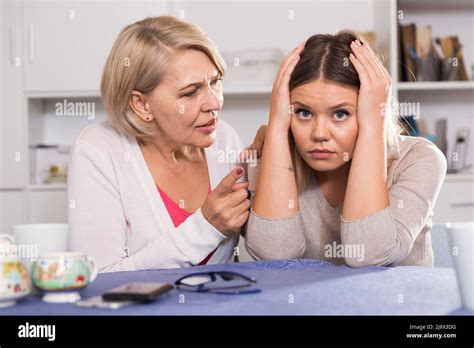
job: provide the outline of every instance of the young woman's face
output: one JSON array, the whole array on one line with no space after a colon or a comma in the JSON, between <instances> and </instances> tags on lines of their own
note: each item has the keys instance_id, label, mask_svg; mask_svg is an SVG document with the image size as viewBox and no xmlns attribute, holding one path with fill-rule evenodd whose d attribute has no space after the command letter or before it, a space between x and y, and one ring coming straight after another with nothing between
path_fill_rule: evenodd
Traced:
<instances>
[{"instance_id":1,"label":"young woman's face","mask_svg":"<svg viewBox=\"0 0 474 348\"><path fill-rule=\"evenodd\" d=\"M356 115L358 92L356 88L320 79L298 86L291 91L291 104L294 112L291 119L291 129L295 142L296 148L306 163L315 171L331 171L339 168L351 160L358 133L358 127ZM321 152L317 150L323 150L329 152Z\"/></svg>"},{"instance_id":2,"label":"young woman's face","mask_svg":"<svg viewBox=\"0 0 474 348\"><path fill-rule=\"evenodd\" d=\"M160 133L165 134L168 140L173 143L184 146L209 147L215 140L215 130L217 125L219 112L223 104L221 77L217 68L205 54L196 50L187 50L179 53L170 58L163 80L152 92L149 101L150 107Z\"/></svg>"}]
</instances>

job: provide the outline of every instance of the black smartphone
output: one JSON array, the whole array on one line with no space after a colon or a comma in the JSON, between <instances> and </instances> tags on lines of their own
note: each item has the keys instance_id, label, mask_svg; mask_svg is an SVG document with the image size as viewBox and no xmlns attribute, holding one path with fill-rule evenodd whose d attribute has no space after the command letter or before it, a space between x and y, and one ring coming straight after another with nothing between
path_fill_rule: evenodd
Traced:
<instances>
[{"instance_id":1,"label":"black smartphone","mask_svg":"<svg viewBox=\"0 0 474 348\"><path fill-rule=\"evenodd\" d=\"M165 294L173 289L173 285L168 283L150 282L131 282L118 287L108 291L102 295L103 301L130 301L149 302L154 300L158 297Z\"/></svg>"}]
</instances>

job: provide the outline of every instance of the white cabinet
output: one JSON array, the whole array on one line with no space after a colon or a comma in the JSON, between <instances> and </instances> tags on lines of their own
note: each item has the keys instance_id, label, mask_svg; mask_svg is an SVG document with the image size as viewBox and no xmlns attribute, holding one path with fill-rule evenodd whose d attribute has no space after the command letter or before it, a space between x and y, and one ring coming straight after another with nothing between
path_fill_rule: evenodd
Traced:
<instances>
[{"instance_id":1,"label":"white cabinet","mask_svg":"<svg viewBox=\"0 0 474 348\"><path fill-rule=\"evenodd\" d=\"M12 226L18 224L22 224L26 222L24 214L25 210L25 195L24 191L13 190L9 191L0 191L0 233L12 234Z\"/></svg>"},{"instance_id":2,"label":"white cabinet","mask_svg":"<svg viewBox=\"0 0 474 348\"><path fill-rule=\"evenodd\" d=\"M89 91L98 92L102 70L107 56L116 38L123 27L148 16L157 16L166 13L166 1L26 1L24 7L24 22L25 36L24 45L26 58L25 85L25 90L31 92L46 92Z\"/></svg>"},{"instance_id":3,"label":"white cabinet","mask_svg":"<svg viewBox=\"0 0 474 348\"><path fill-rule=\"evenodd\" d=\"M26 136L25 105L23 96L22 75L24 67L24 62L22 58L21 41L22 32L21 28L22 9L21 4L13 1L0 1L0 27L1 31L0 38L0 189L16 189L24 187L26 182L27 144Z\"/></svg>"},{"instance_id":4,"label":"white cabinet","mask_svg":"<svg viewBox=\"0 0 474 348\"><path fill-rule=\"evenodd\" d=\"M433 219L435 223L457 222L474 221L474 181L470 179L463 180L447 178L442 187L435 206Z\"/></svg>"},{"instance_id":5,"label":"white cabinet","mask_svg":"<svg viewBox=\"0 0 474 348\"><path fill-rule=\"evenodd\" d=\"M31 189L27 192L28 208L27 207L28 214L27 219L28 223L67 223L67 189L53 189L49 188L44 190L40 189Z\"/></svg>"},{"instance_id":6,"label":"white cabinet","mask_svg":"<svg viewBox=\"0 0 474 348\"><path fill-rule=\"evenodd\" d=\"M346 1L343 5L340 1L323 0L313 1L270 1L266 0L248 1L233 1L173 0L171 8L171 13L201 27L222 52L243 50L259 48L281 48L285 54L309 37L318 33L332 33L344 28L350 28L361 31L367 31L373 29L373 21L374 15L385 18L389 15L386 11L375 13L371 1ZM388 34L388 27L386 26L383 34ZM341 12L341 4L345 9ZM233 64L230 60L227 64Z\"/></svg>"}]
</instances>

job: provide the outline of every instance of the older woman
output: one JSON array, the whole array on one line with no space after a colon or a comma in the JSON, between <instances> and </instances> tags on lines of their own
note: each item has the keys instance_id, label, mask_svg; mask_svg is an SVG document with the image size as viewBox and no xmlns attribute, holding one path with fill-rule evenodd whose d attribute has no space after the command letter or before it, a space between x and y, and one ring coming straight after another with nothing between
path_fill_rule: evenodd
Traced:
<instances>
[{"instance_id":1,"label":"older woman","mask_svg":"<svg viewBox=\"0 0 474 348\"><path fill-rule=\"evenodd\" d=\"M91 125L82 131L75 144L69 171L69 197L70 249L85 252L95 259L101 272L161 268L184 267L200 264L228 262L233 259L233 251L238 242L240 228L248 218L250 203L248 199L245 169L223 159L222 153L239 153L243 146L236 132L218 117L223 104L221 79L225 65L214 45L199 28L170 16L141 20L124 28L113 46L104 68L100 90L110 120L103 123Z\"/></svg>"}]
</instances>

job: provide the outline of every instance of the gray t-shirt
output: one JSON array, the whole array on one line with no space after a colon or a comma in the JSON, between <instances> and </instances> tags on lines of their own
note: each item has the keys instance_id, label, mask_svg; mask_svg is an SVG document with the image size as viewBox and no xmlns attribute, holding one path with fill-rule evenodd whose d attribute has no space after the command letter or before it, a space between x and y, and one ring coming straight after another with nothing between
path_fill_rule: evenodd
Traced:
<instances>
[{"instance_id":1,"label":"gray t-shirt","mask_svg":"<svg viewBox=\"0 0 474 348\"><path fill-rule=\"evenodd\" d=\"M373 214L354 221L346 221L341 218L343 203L337 207L331 206L322 193L316 180L312 178L306 190L299 195L300 210L294 216L284 219L270 219L257 215L252 209L245 231L247 251L256 259L274 259L313 258L356 267L372 265L406 265L433 266L433 254L430 231L432 224L433 208L446 174L447 165L445 156L434 144L424 138L399 136L400 151L397 157L392 160L387 172L390 206ZM254 193L258 179L258 166L248 168L250 190Z\"/></svg>"}]
</instances>

